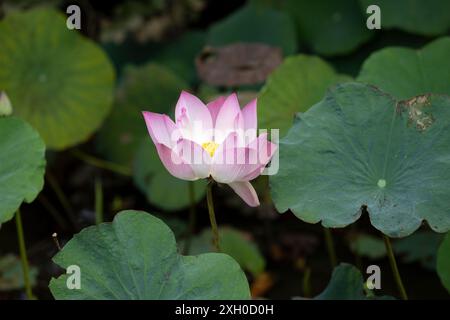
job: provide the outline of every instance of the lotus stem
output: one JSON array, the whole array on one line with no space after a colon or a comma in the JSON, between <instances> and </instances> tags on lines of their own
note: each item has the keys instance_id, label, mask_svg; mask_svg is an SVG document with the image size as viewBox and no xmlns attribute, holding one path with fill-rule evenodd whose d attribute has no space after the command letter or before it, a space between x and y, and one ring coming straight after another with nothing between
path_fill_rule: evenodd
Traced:
<instances>
[{"instance_id":1,"label":"lotus stem","mask_svg":"<svg viewBox=\"0 0 450 320\"><path fill-rule=\"evenodd\" d=\"M311 297L311 269L310 267L306 267L304 271L303 278L303 295L306 299L307 298Z\"/></svg>"},{"instance_id":2,"label":"lotus stem","mask_svg":"<svg viewBox=\"0 0 450 320\"><path fill-rule=\"evenodd\" d=\"M215 216L214 206L213 202L212 191L212 187L213 183L212 181L208 183L207 188L207 202L210 221L213 235L213 244L216 250L216 251L220 252L219 238L219 234Z\"/></svg>"},{"instance_id":3,"label":"lotus stem","mask_svg":"<svg viewBox=\"0 0 450 320\"><path fill-rule=\"evenodd\" d=\"M184 254L189 254L189 253L192 237L195 231L196 221L196 211L195 190L195 186L193 181L189 181L188 184L188 189L190 205L189 210L189 223L187 232L186 237L185 245L183 249Z\"/></svg>"},{"instance_id":4,"label":"lotus stem","mask_svg":"<svg viewBox=\"0 0 450 320\"><path fill-rule=\"evenodd\" d=\"M29 300L33 299L32 289L31 284L29 272L29 265L27 256L23 229L21 215L20 210L17 211L15 216L18 240L20 255L23 274L24 285L25 287L26 295Z\"/></svg>"},{"instance_id":5,"label":"lotus stem","mask_svg":"<svg viewBox=\"0 0 450 320\"><path fill-rule=\"evenodd\" d=\"M62 249L59 242L58 238L58 234L57 233L53 233L52 236L53 242L54 240L55 245L58 250L59 251L63 250Z\"/></svg>"},{"instance_id":6,"label":"lotus stem","mask_svg":"<svg viewBox=\"0 0 450 320\"><path fill-rule=\"evenodd\" d=\"M72 224L77 231L78 229L78 225L76 217L68 199L59 185L55 177L47 170L46 173L46 178L57 197L67 214Z\"/></svg>"},{"instance_id":7,"label":"lotus stem","mask_svg":"<svg viewBox=\"0 0 450 320\"><path fill-rule=\"evenodd\" d=\"M100 177L95 178L95 215L96 223L97 225L103 222L104 221L103 212L103 191L102 182Z\"/></svg>"},{"instance_id":8,"label":"lotus stem","mask_svg":"<svg viewBox=\"0 0 450 320\"><path fill-rule=\"evenodd\" d=\"M383 237L390 264L396 283L402 299L404 300L408 300L408 297L405 289L400 275L395 257L389 237L384 234L383 233Z\"/></svg>"},{"instance_id":9,"label":"lotus stem","mask_svg":"<svg viewBox=\"0 0 450 320\"><path fill-rule=\"evenodd\" d=\"M126 176L131 176L131 171L128 167L124 166L111 162L101 159L95 157L91 155L85 153L77 149L75 149L71 150L71 152L74 156L92 166L97 167L101 169L112 171L112 172Z\"/></svg>"},{"instance_id":10,"label":"lotus stem","mask_svg":"<svg viewBox=\"0 0 450 320\"><path fill-rule=\"evenodd\" d=\"M329 257L330 263L333 269L337 266L337 257L336 253L333 239L331 231L329 228L323 227L324 232L324 236L326 244Z\"/></svg>"},{"instance_id":11,"label":"lotus stem","mask_svg":"<svg viewBox=\"0 0 450 320\"><path fill-rule=\"evenodd\" d=\"M62 215L60 213L47 198L43 193L41 193L38 198L38 200L42 205L50 214L62 229L66 231L70 228L69 227L66 221Z\"/></svg>"}]
</instances>

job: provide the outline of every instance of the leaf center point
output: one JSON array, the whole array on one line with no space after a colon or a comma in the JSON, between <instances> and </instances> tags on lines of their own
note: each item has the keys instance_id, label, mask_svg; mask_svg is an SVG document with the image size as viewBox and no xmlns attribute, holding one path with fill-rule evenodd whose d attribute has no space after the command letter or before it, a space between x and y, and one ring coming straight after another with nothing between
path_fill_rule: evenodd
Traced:
<instances>
[{"instance_id":1,"label":"leaf center point","mask_svg":"<svg viewBox=\"0 0 450 320\"><path fill-rule=\"evenodd\" d=\"M386 185L386 180L382 179L379 179L377 184L379 188L384 188Z\"/></svg>"}]
</instances>

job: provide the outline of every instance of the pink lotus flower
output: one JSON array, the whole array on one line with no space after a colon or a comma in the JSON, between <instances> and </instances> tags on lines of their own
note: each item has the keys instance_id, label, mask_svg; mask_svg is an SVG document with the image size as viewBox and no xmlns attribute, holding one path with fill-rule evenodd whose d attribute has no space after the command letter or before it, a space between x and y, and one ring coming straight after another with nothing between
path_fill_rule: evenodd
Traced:
<instances>
[{"instance_id":1,"label":"pink lotus flower","mask_svg":"<svg viewBox=\"0 0 450 320\"><path fill-rule=\"evenodd\" d=\"M257 137L257 109L256 99L252 101L241 110L236 94L232 94L226 98L220 97L206 105L195 96L183 91L180 96L175 109L175 123L166 115L144 111L143 113L150 136L155 145L160 158L167 170L175 177L186 180L194 180L211 177L217 182L227 184L250 206L258 206L259 202L257 194L249 181L254 179L260 175L272 157L277 146L267 140L267 132Z\"/></svg>"}]
</instances>

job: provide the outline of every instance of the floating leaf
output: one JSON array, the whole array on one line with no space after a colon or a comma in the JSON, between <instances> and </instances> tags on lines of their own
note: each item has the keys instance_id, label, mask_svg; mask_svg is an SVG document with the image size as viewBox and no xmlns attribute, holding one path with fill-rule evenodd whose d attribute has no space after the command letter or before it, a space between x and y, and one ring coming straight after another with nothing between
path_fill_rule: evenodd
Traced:
<instances>
[{"instance_id":1,"label":"floating leaf","mask_svg":"<svg viewBox=\"0 0 450 320\"><path fill-rule=\"evenodd\" d=\"M66 16L50 9L39 9L21 13L13 13L0 22L0 87L7 92L14 107L14 114L24 118L37 129L49 148L54 149L62 149L85 140L98 128L109 112L113 97L114 71L111 64L101 49L91 41L82 36L75 30L69 30L66 26Z\"/></svg>"},{"instance_id":2,"label":"floating leaf","mask_svg":"<svg viewBox=\"0 0 450 320\"><path fill-rule=\"evenodd\" d=\"M445 94L450 95L450 83L449 79L450 71L450 37L446 37L434 41L423 48L419 50L397 47L389 47L378 51L374 53L364 62L357 80L363 82L372 84L389 93L399 99L406 99L420 94L431 93Z\"/></svg>"},{"instance_id":3,"label":"floating leaf","mask_svg":"<svg viewBox=\"0 0 450 320\"><path fill-rule=\"evenodd\" d=\"M141 112L145 110L160 113L172 113L181 90L185 89L189 86L185 81L176 76L173 72L168 69L156 64L151 63L146 65L137 67L128 67L124 72L123 80L118 90L115 103L112 112L99 133L98 142L98 150L110 160L118 163L131 166L135 154L140 144L143 137L148 137L147 130Z\"/></svg>"},{"instance_id":4,"label":"floating leaf","mask_svg":"<svg viewBox=\"0 0 450 320\"><path fill-rule=\"evenodd\" d=\"M397 240L393 243L394 251L398 257L402 262L407 263L419 262L424 267L430 270L435 270L436 266L436 256L438 248L443 239L443 235L431 232L421 231L402 239Z\"/></svg>"},{"instance_id":5,"label":"floating leaf","mask_svg":"<svg viewBox=\"0 0 450 320\"><path fill-rule=\"evenodd\" d=\"M280 169L277 175L271 176L272 197L280 213L290 208L296 216L309 223L321 222L326 227L344 227L356 221L362 213L367 211L374 227L391 237L403 237L413 233L425 219L435 232L445 232L450 229L450 178L450 97L433 95L421 96L400 102L373 87L357 83L340 84L327 94L323 100L302 114L280 144Z\"/></svg>"},{"instance_id":6,"label":"floating leaf","mask_svg":"<svg viewBox=\"0 0 450 320\"><path fill-rule=\"evenodd\" d=\"M178 254L174 235L162 221L144 212L134 211L123 211L117 215L112 223L105 223L87 228L74 236L54 258L55 262L64 268L73 265L79 266L81 273L81 290L71 290L66 287L67 274L50 281L50 290L56 299L133 299L249 299L249 288L247 279L237 263L228 255L217 253L211 253L194 256L182 256Z\"/></svg>"},{"instance_id":7,"label":"floating leaf","mask_svg":"<svg viewBox=\"0 0 450 320\"><path fill-rule=\"evenodd\" d=\"M447 0L430 0L426 1L420 0L359 0L364 13L369 5L379 5L381 14L381 25L382 29L397 28L409 32L429 36L443 34L447 32L450 28L450 2Z\"/></svg>"},{"instance_id":8,"label":"floating leaf","mask_svg":"<svg viewBox=\"0 0 450 320\"><path fill-rule=\"evenodd\" d=\"M245 6L231 15L213 25L209 30L207 40L207 44L215 46L221 46L237 42L262 43L281 48L286 56L295 52L297 48L297 43L295 27L289 16L284 12L250 4Z\"/></svg>"},{"instance_id":9,"label":"floating leaf","mask_svg":"<svg viewBox=\"0 0 450 320\"><path fill-rule=\"evenodd\" d=\"M249 271L252 275L256 277L264 271L265 267L265 260L255 243L244 233L235 229L227 227L223 227L219 229L221 252L229 255L235 259L241 266L245 270ZM215 251L212 241L213 236L210 229L205 229L202 233L192 239L189 248L189 253L194 255L202 253L211 252ZM183 241L183 247L187 244Z\"/></svg>"},{"instance_id":10,"label":"floating leaf","mask_svg":"<svg viewBox=\"0 0 450 320\"><path fill-rule=\"evenodd\" d=\"M423 231L419 231L407 237L394 241L393 244L394 251L398 259L405 263L410 263L419 262L425 268L431 270L435 270L436 266L436 252L443 238L441 234L437 234L433 232ZM351 241L351 247L352 251L362 256L368 257L372 259L379 259L386 256L386 251L384 242L381 238L366 234L361 234Z\"/></svg>"},{"instance_id":11,"label":"floating leaf","mask_svg":"<svg viewBox=\"0 0 450 320\"><path fill-rule=\"evenodd\" d=\"M351 241L351 250L358 255L367 257L371 259L380 259L386 255L386 251L385 247L384 242L381 238L377 237L367 234L361 234Z\"/></svg>"},{"instance_id":12,"label":"floating leaf","mask_svg":"<svg viewBox=\"0 0 450 320\"><path fill-rule=\"evenodd\" d=\"M43 177L45 169L45 147L44 143L37 132L27 123L21 119L14 117L0 117L0 220L0 224L11 219L23 201L28 202L32 202L43 187L44 182Z\"/></svg>"},{"instance_id":13,"label":"floating leaf","mask_svg":"<svg viewBox=\"0 0 450 320\"><path fill-rule=\"evenodd\" d=\"M360 271L352 265L344 263L342 263L334 269L330 282L323 292L314 298L317 300L357 300L386 299L393 299L392 297L386 296L381 296L379 297L366 295L364 291L364 281Z\"/></svg>"},{"instance_id":14,"label":"floating leaf","mask_svg":"<svg viewBox=\"0 0 450 320\"><path fill-rule=\"evenodd\" d=\"M17 256L12 254L8 254L0 258L0 291L5 291L18 290L24 288L23 273L20 260ZM38 274L38 270L34 267L31 267L29 271L30 282L31 286L34 286L36 282L36 278Z\"/></svg>"},{"instance_id":15,"label":"floating leaf","mask_svg":"<svg viewBox=\"0 0 450 320\"><path fill-rule=\"evenodd\" d=\"M326 92L327 88L337 83L349 80L350 78L346 76L337 74L330 65L318 57L303 55L296 55L285 59L282 65L273 72L269 77L259 96L258 103L259 127L267 129L272 128L280 129L280 136L283 136L292 125L296 113L305 111L320 100Z\"/></svg>"},{"instance_id":16,"label":"floating leaf","mask_svg":"<svg viewBox=\"0 0 450 320\"><path fill-rule=\"evenodd\" d=\"M291 14L297 26L297 29L300 39L307 42L314 52L324 55L333 55L349 53L365 42L370 39L373 34L366 26L366 18L360 10L359 5L357 0L317 0L313 1L303 0L286 0L284 7L285 11Z\"/></svg>"},{"instance_id":17,"label":"floating leaf","mask_svg":"<svg viewBox=\"0 0 450 320\"><path fill-rule=\"evenodd\" d=\"M447 233L439 248L437 256L437 271L442 283L446 289L450 292L450 233Z\"/></svg>"},{"instance_id":18,"label":"floating leaf","mask_svg":"<svg viewBox=\"0 0 450 320\"><path fill-rule=\"evenodd\" d=\"M184 208L191 204L189 185L192 182L194 189L195 203L204 197L207 183L205 179L198 180L193 182L178 179L171 175L163 165L150 138L146 136L136 154L133 169L133 174L134 180L139 189L145 194L149 202L165 210L176 210Z\"/></svg>"}]
</instances>

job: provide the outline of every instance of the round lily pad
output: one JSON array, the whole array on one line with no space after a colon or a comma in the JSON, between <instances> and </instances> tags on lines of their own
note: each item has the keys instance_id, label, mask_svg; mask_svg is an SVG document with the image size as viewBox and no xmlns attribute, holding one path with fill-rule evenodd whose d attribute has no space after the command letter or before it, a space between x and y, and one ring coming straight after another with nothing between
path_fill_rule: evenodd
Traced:
<instances>
[{"instance_id":1,"label":"round lily pad","mask_svg":"<svg viewBox=\"0 0 450 320\"><path fill-rule=\"evenodd\" d=\"M436 270L436 257L439 246L443 238L443 234L439 234L429 231L419 231L410 236L396 241L393 244L394 251L397 257L404 263L410 263L419 262L421 266L429 270L434 271Z\"/></svg>"},{"instance_id":2,"label":"round lily pad","mask_svg":"<svg viewBox=\"0 0 450 320\"><path fill-rule=\"evenodd\" d=\"M218 253L209 253L196 256L182 256L178 254L174 234L161 220L149 214L137 211L123 211L117 215L112 223L105 223L87 228L75 235L52 260L65 269L74 264L79 267L81 288L77 290L68 289L66 283L70 275L64 274L50 282L50 289L55 299L93 299L97 300L110 299L116 300L181 299L246 299L250 297L248 282L237 262L227 255Z\"/></svg>"},{"instance_id":3,"label":"round lily pad","mask_svg":"<svg viewBox=\"0 0 450 320\"><path fill-rule=\"evenodd\" d=\"M445 37L434 41L419 50L399 47L389 47L378 51L374 53L364 62L357 80L363 82L372 84L389 93L399 99L407 99L413 96L428 93L437 93L450 95L450 83L449 79L450 71L450 37Z\"/></svg>"},{"instance_id":4,"label":"round lily pad","mask_svg":"<svg viewBox=\"0 0 450 320\"><path fill-rule=\"evenodd\" d=\"M43 187L44 181L43 177L45 170L45 147L44 143L37 132L27 123L21 119L14 117L0 117L0 220L0 224L10 220L23 201L31 203Z\"/></svg>"},{"instance_id":5,"label":"round lily pad","mask_svg":"<svg viewBox=\"0 0 450 320\"><path fill-rule=\"evenodd\" d=\"M439 248L437 258L437 271L442 283L446 289L450 292L450 233L447 233Z\"/></svg>"},{"instance_id":6,"label":"round lily pad","mask_svg":"<svg viewBox=\"0 0 450 320\"><path fill-rule=\"evenodd\" d=\"M219 230L221 252L229 255L237 261L243 269L250 272L255 278L263 272L264 272L266 263L264 258L256 244L251 238L243 232L230 227L221 227ZM192 239L189 245L189 253L195 255L215 251L212 240L213 238L212 232L210 228L208 228ZM182 242L182 247L187 246L186 242Z\"/></svg>"},{"instance_id":7,"label":"round lily pad","mask_svg":"<svg viewBox=\"0 0 450 320\"><path fill-rule=\"evenodd\" d=\"M260 92L258 100L258 115L259 127L267 129L280 129L280 136L285 135L287 131L292 125L296 113L301 112L305 112L310 107L321 99L329 87L337 83L350 80L350 77L337 74L329 64L318 57L303 55L297 55L286 58L282 64L269 76L265 85Z\"/></svg>"},{"instance_id":8,"label":"round lily pad","mask_svg":"<svg viewBox=\"0 0 450 320\"><path fill-rule=\"evenodd\" d=\"M393 248L397 258L403 263L415 263L419 262L421 266L429 270L434 271L436 270L436 260L437 250L443 238L443 235L429 231L418 231L411 235L393 242ZM382 238L366 234L361 234L351 241L351 250L361 256L365 256L373 260L382 258L386 256L386 251L384 242Z\"/></svg>"},{"instance_id":9,"label":"round lily pad","mask_svg":"<svg viewBox=\"0 0 450 320\"><path fill-rule=\"evenodd\" d=\"M23 276L20 258L12 254L7 254L4 256L0 256L0 292L5 291L19 290L25 287ZM36 284L37 277L39 272L37 268L32 266L29 271L30 283L32 287Z\"/></svg>"},{"instance_id":10,"label":"round lily pad","mask_svg":"<svg viewBox=\"0 0 450 320\"><path fill-rule=\"evenodd\" d=\"M122 81L117 91L115 101L112 112L105 122L98 135L97 144L99 151L110 160L124 165L131 166L135 155L143 137L148 137L148 133L142 115L142 111L149 111L169 114L173 113L178 98L181 90L188 88L188 84L170 70L158 64L150 63L142 66L130 66L125 69Z\"/></svg>"},{"instance_id":11,"label":"round lily pad","mask_svg":"<svg viewBox=\"0 0 450 320\"><path fill-rule=\"evenodd\" d=\"M324 99L299 117L285 138L280 141L280 154L279 173L270 178L273 199L277 208L281 212L291 209L296 216L309 223L321 222L326 227L344 227L356 221L362 213L368 213L373 226L387 235L393 237L404 237L414 232L425 220L435 232L445 232L450 229L450 154L450 98L446 96L432 95L419 96L405 101L399 101L373 87L359 83L340 84L328 93Z\"/></svg>"},{"instance_id":12,"label":"round lily pad","mask_svg":"<svg viewBox=\"0 0 450 320\"><path fill-rule=\"evenodd\" d=\"M409 32L422 35L432 36L446 33L450 28L450 2L447 0L429 0L425 1L421 0L359 0L364 13L369 5L379 5L381 14L381 25L382 29L397 28Z\"/></svg>"},{"instance_id":13,"label":"round lily pad","mask_svg":"<svg viewBox=\"0 0 450 320\"><path fill-rule=\"evenodd\" d=\"M231 15L213 25L209 30L207 38L207 44L215 46L221 46L237 42L264 43L272 46L281 48L286 56L293 53L297 50L297 39L295 30L295 26L289 15L284 12L262 6L252 4L248 4Z\"/></svg>"},{"instance_id":14,"label":"round lily pad","mask_svg":"<svg viewBox=\"0 0 450 320\"><path fill-rule=\"evenodd\" d=\"M61 149L74 145L87 139L100 125L110 110L113 96L114 70L107 57L97 45L74 30L69 30L66 26L66 16L51 9L37 9L33 11L13 13L0 22L0 87L7 92L14 108L14 114L26 119L40 133L48 148Z\"/></svg>"},{"instance_id":15,"label":"round lily pad","mask_svg":"<svg viewBox=\"0 0 450 320\"><path fill-rule=\"evenodd\" d=\"M367 234L358 234L355 238L351 240L350 247L353 252L357 255L367 257L373 260L382 258L386 255L386 251L385 247L384 242L382 238Z\"/></svg>"},{"instance_id":16,"label":"round lily pad","mask_svg":"<svg viewBox=\"0 0 450 320\"><path fill-rule=\"evenodd\" d=\"M163 165L159 157L155 147L149 137L143 139L140 147L137 151L133 167L133 177L136 185L146 196L149 202L165 210L178 210L187 207L191 204L190 193L190 182L194 189L195 202L199 201L204 197L207 183L205 179L203 179L191 182L179 179L171 175Z\"/></svg>"},{"instance_id":17,"label":"round lily pad","mask_svg":"<svg viewBox=\"0 0 450 320\"><path fill-rule=\"evenodd\" d=\"M287 0L284 3L284 10L292 16L297 27L298 34L301 42L307 42L314 52L323 55L336 55L346 54L352 51L362 44L369 40L374 33L366 27L366 17L361 11L357 0L317 0L313 1L305 0Z\"/></svg>"}]
</instances>

